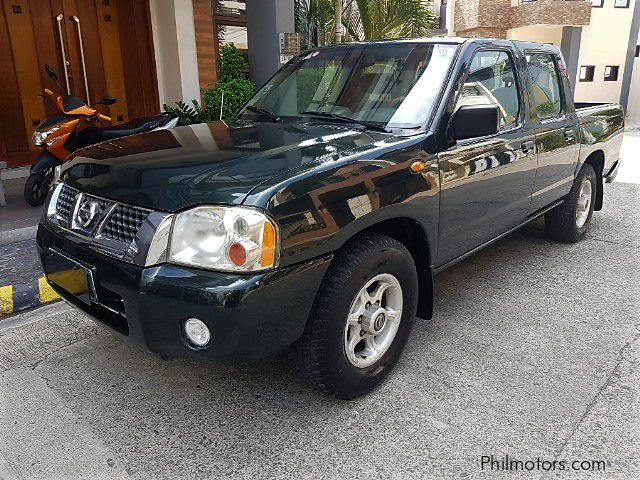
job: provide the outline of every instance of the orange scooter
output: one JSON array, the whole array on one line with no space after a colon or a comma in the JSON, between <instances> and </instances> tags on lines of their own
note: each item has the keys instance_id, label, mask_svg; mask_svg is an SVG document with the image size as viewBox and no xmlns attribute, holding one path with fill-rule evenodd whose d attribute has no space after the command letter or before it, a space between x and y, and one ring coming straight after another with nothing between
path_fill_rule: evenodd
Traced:
<instances>
[{"instance_id":1,"label":"orange scooter","mask_svg":"<svg viewBox=\"0 0 640 480\"><path fill-rule=\"evenodd\" d=\"M95 122L110 122L111 118L102 114L75 96L55 93L46 88L41 96L53 102L60 111L38 125L33 135L34 144L44 149L32 167L24 189L24 199L32 206L38 206L44 203L54 175L55 168L63 163L73 151L99 142L153 130L173 128L178 122L177 115L164 113L155 116L137 119L121 125L100 127L94 126ZM58 75L50 65L44 65L48 76L58 84ZM96 104L111 105L117 102L115 97L106 96ZM84 125L91 122L91 126Z\"/></svg>"}]
</instances>

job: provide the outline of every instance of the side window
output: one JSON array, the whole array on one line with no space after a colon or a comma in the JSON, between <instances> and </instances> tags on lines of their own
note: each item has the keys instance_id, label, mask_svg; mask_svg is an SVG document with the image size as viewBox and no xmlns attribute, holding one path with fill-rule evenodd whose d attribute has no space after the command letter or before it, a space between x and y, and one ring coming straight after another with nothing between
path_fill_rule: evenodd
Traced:
<instances>
[{"instance_id":1,"label":"side window","mask_svg":"<svg viewBox=\"0 0 640 480\"><path fill-rule=\"evenodd\" d=\"M469 73L464 84L459 92L455 110L464 105L498 105L500 110L500 125L501 129L511 126L517 122L520 106L519 94L516 80L514 64L510 56L506 52L498 51L482 51L475 54L471 63Z\"/></svg>"},{"instance_id":2,"label":"side window","mask_svg":"<svg viewBox=\"0 0 640 480\"><path fill-rule=\"evenodd\" d=\"M528 69L532 78L532 101L538 113L539 118L548 118L557 116L561 114L564 108L561 92L561 86L559 74L554 57L550 54L536 53L526 54Z\"/></svg>"}]
</instances>

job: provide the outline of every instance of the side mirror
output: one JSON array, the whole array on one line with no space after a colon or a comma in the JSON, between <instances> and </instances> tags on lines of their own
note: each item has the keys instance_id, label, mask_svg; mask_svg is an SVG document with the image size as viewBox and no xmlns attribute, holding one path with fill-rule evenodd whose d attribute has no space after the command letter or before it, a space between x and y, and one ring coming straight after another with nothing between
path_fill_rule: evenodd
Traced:
<instances>
[{"instance_id":1,"label":"side mirror","mask_svg":"<svg viewBox=\"0 0 640 480\"><path fill-rule=\"evenodd\" d=\"M98 104L111 105L115 104L117 101L118 100L114 97L110 96L104 96L98 103L97 101Z\"/></svg>"},{"instance_id":2,"label":"side mirror","mask_svg":"<svg viewBox=\"0 0 640 480\"><path fill-rule=\"evenodd\" d=\"M496 134L499 130L499 121L500 123L499 108L497 105L463 105L453 115L452 121L453 139L458 140L480 137Z\"/></svg>"},{"instance_id":3,"label":"side mirror","mask_svg":"<svg viewBox=\"0 0 640 480\"><path fill-rule=\"evenodd\" d=\"M56 71L54 68L47 64L45 64L45 70L47 74L52 80L56 81L58 80L58 76Z\"/></svg>"}]
</instances>

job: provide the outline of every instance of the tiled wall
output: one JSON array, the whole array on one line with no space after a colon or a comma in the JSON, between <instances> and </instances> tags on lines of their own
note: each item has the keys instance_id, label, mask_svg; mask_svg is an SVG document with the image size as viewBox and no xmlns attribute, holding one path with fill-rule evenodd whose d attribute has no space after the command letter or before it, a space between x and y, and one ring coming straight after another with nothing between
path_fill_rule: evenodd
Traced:
<instances>
[{"instance_id":1,"label":"tiled wall","mask_svg":"<svg viewBox=\"0 0 640 480\"><path fill-rule=\"evenodd\" d=\"M583 0L539 0L513 5L511 0L457 0L455 5L454 18L454 28L456 35L506 38L507 29L533 25L569 25L576 26L589 24L591 13L591 3Z\"/></svg>"}]
</instances>

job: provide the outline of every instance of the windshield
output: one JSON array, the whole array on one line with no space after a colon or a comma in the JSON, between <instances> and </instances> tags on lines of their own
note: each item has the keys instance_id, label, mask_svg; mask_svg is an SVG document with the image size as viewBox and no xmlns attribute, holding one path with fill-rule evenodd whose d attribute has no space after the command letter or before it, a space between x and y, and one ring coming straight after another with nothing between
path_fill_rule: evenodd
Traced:
<instances>
[{"instance_id":1,"label":"windshield","mask_svg":"<svg viewBox=\"0 0 640 480\"><path fill-rule=\"evenodd\" d=\"M266 115L264 111L284 120L317 112L350 118L360 122L395 128L416 128L426 121L431 112L455 53L457 45L402 42L404 43L342 46L308 51L300 55L284 67L266 84L254 96L240 114L244 118L260 119Z\"/></svg>"}]
</instances>

